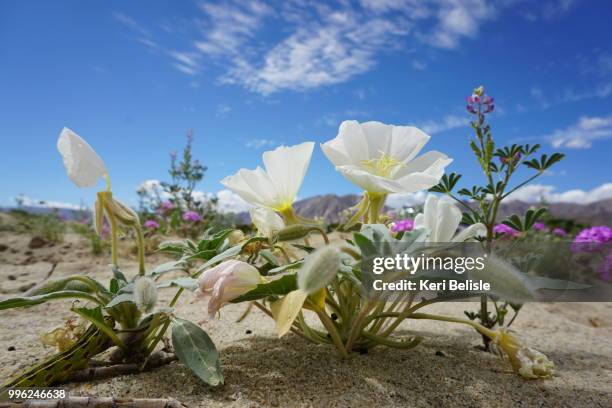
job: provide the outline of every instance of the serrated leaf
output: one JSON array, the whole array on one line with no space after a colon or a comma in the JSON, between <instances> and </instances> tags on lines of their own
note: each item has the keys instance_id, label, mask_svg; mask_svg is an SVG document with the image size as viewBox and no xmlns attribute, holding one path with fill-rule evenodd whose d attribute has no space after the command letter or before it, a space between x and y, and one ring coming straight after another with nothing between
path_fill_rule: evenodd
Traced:
<instances>
[{"instance_id":1,"label":"serrated leaf","mask_svg":"<svg viewBox=\"0 0 612 408\"><path fill-rule=\"evenodd\" d=\"M212 386L217 386L224 383L224 378L220 367L219 354L213 342L204 330L190 321L176 318L173 320L172 333L172 344L176 354L180 361L187 367L199 378L206 383Z\"/></svg>"}]
</instances>

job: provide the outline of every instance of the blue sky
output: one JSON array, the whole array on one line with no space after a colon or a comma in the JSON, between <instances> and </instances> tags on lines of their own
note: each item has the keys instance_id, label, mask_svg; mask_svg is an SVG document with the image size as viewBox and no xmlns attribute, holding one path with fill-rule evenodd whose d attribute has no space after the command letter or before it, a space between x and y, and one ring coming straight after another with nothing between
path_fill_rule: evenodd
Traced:
<instances>
[{"instance_id":1,"label":"blue sky","mask_svg":"<svg viewBox=\"0 0 612 408\"><path fill-rule=\"evenodd\" d=\"M543 143L545 151L560 150L568 157L524 196L546 195L550 200L584 202L612 196L610 157L612 153L612 8L608 1L549 0L539 1L503 0L374 0L328 2L292 0L280 2L238 1L211 2L189 1L0 1L0 204L7 205L20 193L38 199L72 203L91 203L96 189L79 190L67 179L54 143L64 125L85 137L104 159L113 179L115 194L134 204L136 187L146 179L165 179L169 152L183 147L187 128L195 130L195 155L210 168L200 189L215 193L223 188L217 181L242 167L255 168L266 148L309 140L324 142L336 136L339 123L345 119L419 125L433 136L425 150L440 150L455 159L449 170L465 174L465 183L477 183L480 175L467 144L470 134L464 104L466 94L482 83L496 99L498 110L490 119L498 142L526 141ZM328 192L341 194L359 191L335 172L318 148L299 196L303 197Z\"/></svg>"}]
</instances>

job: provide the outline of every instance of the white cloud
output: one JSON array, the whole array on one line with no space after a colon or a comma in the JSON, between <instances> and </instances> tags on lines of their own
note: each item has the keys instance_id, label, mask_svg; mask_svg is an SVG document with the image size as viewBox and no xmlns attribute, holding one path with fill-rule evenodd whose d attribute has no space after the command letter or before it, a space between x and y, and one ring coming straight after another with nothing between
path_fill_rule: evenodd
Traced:
<instances>
[{"instance_id":1,"label":"white cloud","mask_svg":"<svg viewBox=\"0 0 612 408\"><path fill-rule=\"evenodd\" d=\"M186 75L198 75L207 63L220 67L222 73L217 79L220 84L234 84L263 95L286 90L303 91L344 82L375 67L381 56L398 49L406 48L415 49L414 43L437 48L457 49L463 40L476 38L483 24L495 18L503 9L511 6L513 1L461 0L362 0L358 3L346 1L330 2L319 0L304 1L296 0L281 2L273 8L258 0L228 0L220 3L203 2L199 7L201 13L192 19L198 37L191 37L185 51L174 51L159 47L162 52L170 57L175 68ZM155 44L150 33L131 18L122 14L116 19ZM163 30L156 26L165 36L194 31L192 26L179 31L168 27L166 19ZM413 58L412 67L416 70L423 70L428 63L422 58ZM559 0L552 9L565 9L567 0Z\"/></svg>"},{"instance_id":2,"label":"white cloud","mask_svg":"<svg viewBox=\"0 0 612 408\"><path fill-rule=\"evenodd\" d=\"M203 38L195 42L195 46L201 53L209 56L216 57L239 54L241 46L251 38L260 26L263 19L272 14L272 8L261 2L253 0L242 2L213 4L209 3L200 4L201 9L207 17L208 21L200 22Z\"/></svg>"},{"instance_id":3,"label":"white cloud","mask_svg":"<svg viewBox=\"0 0 612 408\"><path fill-rule=\"evenodd\" d=\"M425 201L427 194L425 191L418 191L420 192L412 193L390 194L387 198L385 205L391 208L396 210L405 207L411 207L423 204Z\"/></svg>"},{"instance_id":4,"label":"white cloud","mask_svg":"<svg viewBox=\"0 0 612 408\"><path fill-rule=\"evenodd\" d=\"M22 206L27 207L41 208L58 209L81 210L84 208L83 205L79 205L71 203L58 201L54 201L35 199L28 196L22 194L15 198L14 202Z\"/></svg>"},{"instance_id":5,"label":"white cloud","mask_svg":"<svg viewBox=\"0 0 612 408\"><path fill-rule=\"evenodd\" d=\"M217 203L217 207L220 212L225 213L238 213L248 211L249 205L241 198L236 194L229 190L225 189L216 193Z\"/></svg>"},{"instance_id":6,"label":"white cloud","mask_svg":"<svg viewBox=\"0 0 612 408\"><path fill-rule=\"evenodd\" d=\"M235 58L235 64L221 80L224 83L239 84L252 91L267 95L284 89L305 90L343 82L354 76L367 71L376 63L375 55L395 36L405 34L407 30L392 22L382 19L365 20L355 13L349 12L336 12L327 16L323 22L297 28L295 32L268 51L261 62L252 62L244 58Z\"/></svg>"},{"instance_id":7,"label":"white cloud","mask_svg":"<svg viewBox=\"0 0 612 408\"><path fill-rule=\"evenodd\" d=\"M274 140L262 138L256 138L254 139L249 140L245 143L245 147L249 148L256 149L256 150L264 147L271 147L276 145L277 144Z\"/></svg>"},{"instance_id":8,"label":"white cloud","mask_svg":"<svg viewBox=\"0 0 612 408\"><path fill-rule=\"evenodd\" d=\"M466 115L462 116L456 115L448 115L440 120L430 120L418 125L424 132L431 134L438 133L457 128L468 126L471 120Z\"/></svg>"},{"instance_id":9,"label":"white cloud","mask_svg":"<svg viewBox=\"0 0 612 408\"><path fill-rule=\"evenodd\" d=\"M429 43L437 47L442 48L452 49L457 47L463 38L475 38L479 31L479 26L485 21L491 19L495 16L495 8L484 0L466 0L454 1L442 1L440 9L437 12L437 23L434 27L433 31L424 35L424 40Z\"/></svg>"},{"instance_id":10,"label":"white cloud","mask_svg":"<svg viewBox=\"0 0 612 408\"><path fill-rule=\"evenodd\" d=\"M516 200L531 203L538 202L544 200L551 203L569 203L586 204L606 199L612 198L612 183L605 183L600 186L588 191L577 189L568 190L563 192L556 192L556 187L549 185L545 185L535 184L526 186L512 193L507 199L509 201Z\"/></svg>"},{"instance_id":11,"label":"white cloud","mask_svg":"<svg viewBox=\"0 0 612 408\"><path fill-rule=\"evenodd\" d=\"M612 115L602 117L592 117L584 116L579 119L578 122L564 129L559 129L544 137L549 140L552 146L556 148L565 148L584 149L592 147L592 143L597 140L612 138Z\"/></svg>"}]
</instances>

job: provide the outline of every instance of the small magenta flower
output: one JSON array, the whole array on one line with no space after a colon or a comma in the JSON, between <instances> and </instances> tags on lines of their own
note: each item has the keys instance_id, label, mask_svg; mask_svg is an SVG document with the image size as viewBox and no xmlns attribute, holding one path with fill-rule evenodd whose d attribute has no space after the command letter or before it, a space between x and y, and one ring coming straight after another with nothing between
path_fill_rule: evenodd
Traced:
<instances>
[{"instance_id":1,"label":"small magenta flower","mask_svg":"<svg viewBox=\"0 0 612 408\"><path fill-rule=\"evenodd\" d=\"M576 236L572 244L571 250L575 253L586 252L597 252L603 245L612 241L612 228L605 226L596 226L584 229Z\"/></svg>"},{"instance_id":2,"label":"small magenta flower","mask_svg":"<svg viewBox=\"0 0 612 408\"><path fill-rule=\"evenodd\" d=\"M520 232L509 226L504 224L498 224L494 226L493 231L494 233L499 234L506 235L512 237L516 237L520 235Z\"/></svg>"},{"instance_id":3,"label":"small magenta flower","mask_svg":"<svg viewBox=\"0 0 612 408\"><path fill-rule=\"evenodd\" d=\"M144 222L143 226L148 229L150 230L154 230L159 228L160 226L158 222L154 220L148 220Z\"/></svg>"},{"instance_id":4,"label":"small magenta flower","mask_svg":"<svg viewBox=\"0 0 612 408\"><path fill-rule=\"evenodd\" d=\"M182 219L185 221L192 222L198 222L202 220L202 218L200 214L194 211L187 211L182 215Z\"/></svg>"},{"instance_id":5,"label":"small magenta flower","mask_svg":"<svg viewBox=\"0 0 612 408\"><path fill-rule=\"evenodd\" d=\"M533 228L534 230L539 232L548 230L547 229L546 224L542 222L536 222L535 224L534 222Z\"/></svg>"},{"instance_id":6,"label":"small magenta flower","mask_svg":"<svg viewBox=\"0 0 612 408\"><path fill-rule=\"evenodd\" d=\"M405 232L412 231L414 228L414 221L411 219L402 219L404 220L399 220L394 222L390 224L391 230L394 232Z\"/></svg>"},{"instance_id":7,"label":"small magenta flower","mask_svg":"<svg viewBox=\"0 0 612 408\"><path fill-rule=\"evenodd\" d=\"M174 204L170 201L164 201L160 203L159 209L163 212L167 212L172 210L175 208Z\"/></svg>"},{"instance_id":8,"label":"small magenta flower","mask_svg":"<svg viewBox=\"0 0 612 408\"><path fill-rule=\"evenodd\" d=\"M563 228L557 227L552 230L552 234L557 235L555 236L563 237L567 235L567 233Z\"/></svg>"}]
</instances>

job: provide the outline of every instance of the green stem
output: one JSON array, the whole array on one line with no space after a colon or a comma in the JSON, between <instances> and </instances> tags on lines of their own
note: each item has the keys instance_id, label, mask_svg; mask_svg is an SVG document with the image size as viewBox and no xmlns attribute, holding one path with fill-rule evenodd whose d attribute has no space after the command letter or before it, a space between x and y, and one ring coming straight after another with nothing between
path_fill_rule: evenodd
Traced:
<instances>
[{"instance_id":1,"label":"green stem","mask_svg":"<svg viewBox=\"0 0 612 408\"><path fill-rule=\"evenodd\" d=\"M337 329L333 322L326 314L324 310L323 310L314 303L308 300L307 301L308 305L316 312L319 318L330 335L334 344L336 347L339 353L343 358L347 358L348 356L347 350L344 345Z\"/></svg>"},{"instance_id":2,"label":"green stem","mask_svg":"<svg viewBox=\"0 0 612 408\"><path fill-rule=\"evenodd\" d=\"M457 318L449 316L438 315L422 313L415 313L410 316L410 318L415 319L424 319L441 321L457 323L464 324L471 326L483 335L491 339L495 339L497 337L497 333L494 331L489 329L474 321L461 318Z\"/></svg>"},{"instance_id":3,"label":"green stem","mask_svg":"<svg viewBox=\"0 0 612 408\"><path fill-rule=\"evenodd\" d=\"M144 240L141 226L137 223L134 227L136 233L136 237L138 249L139 269L139 275L144 277L145 271L145 255Z\"/></svg>"}]
</instances>

